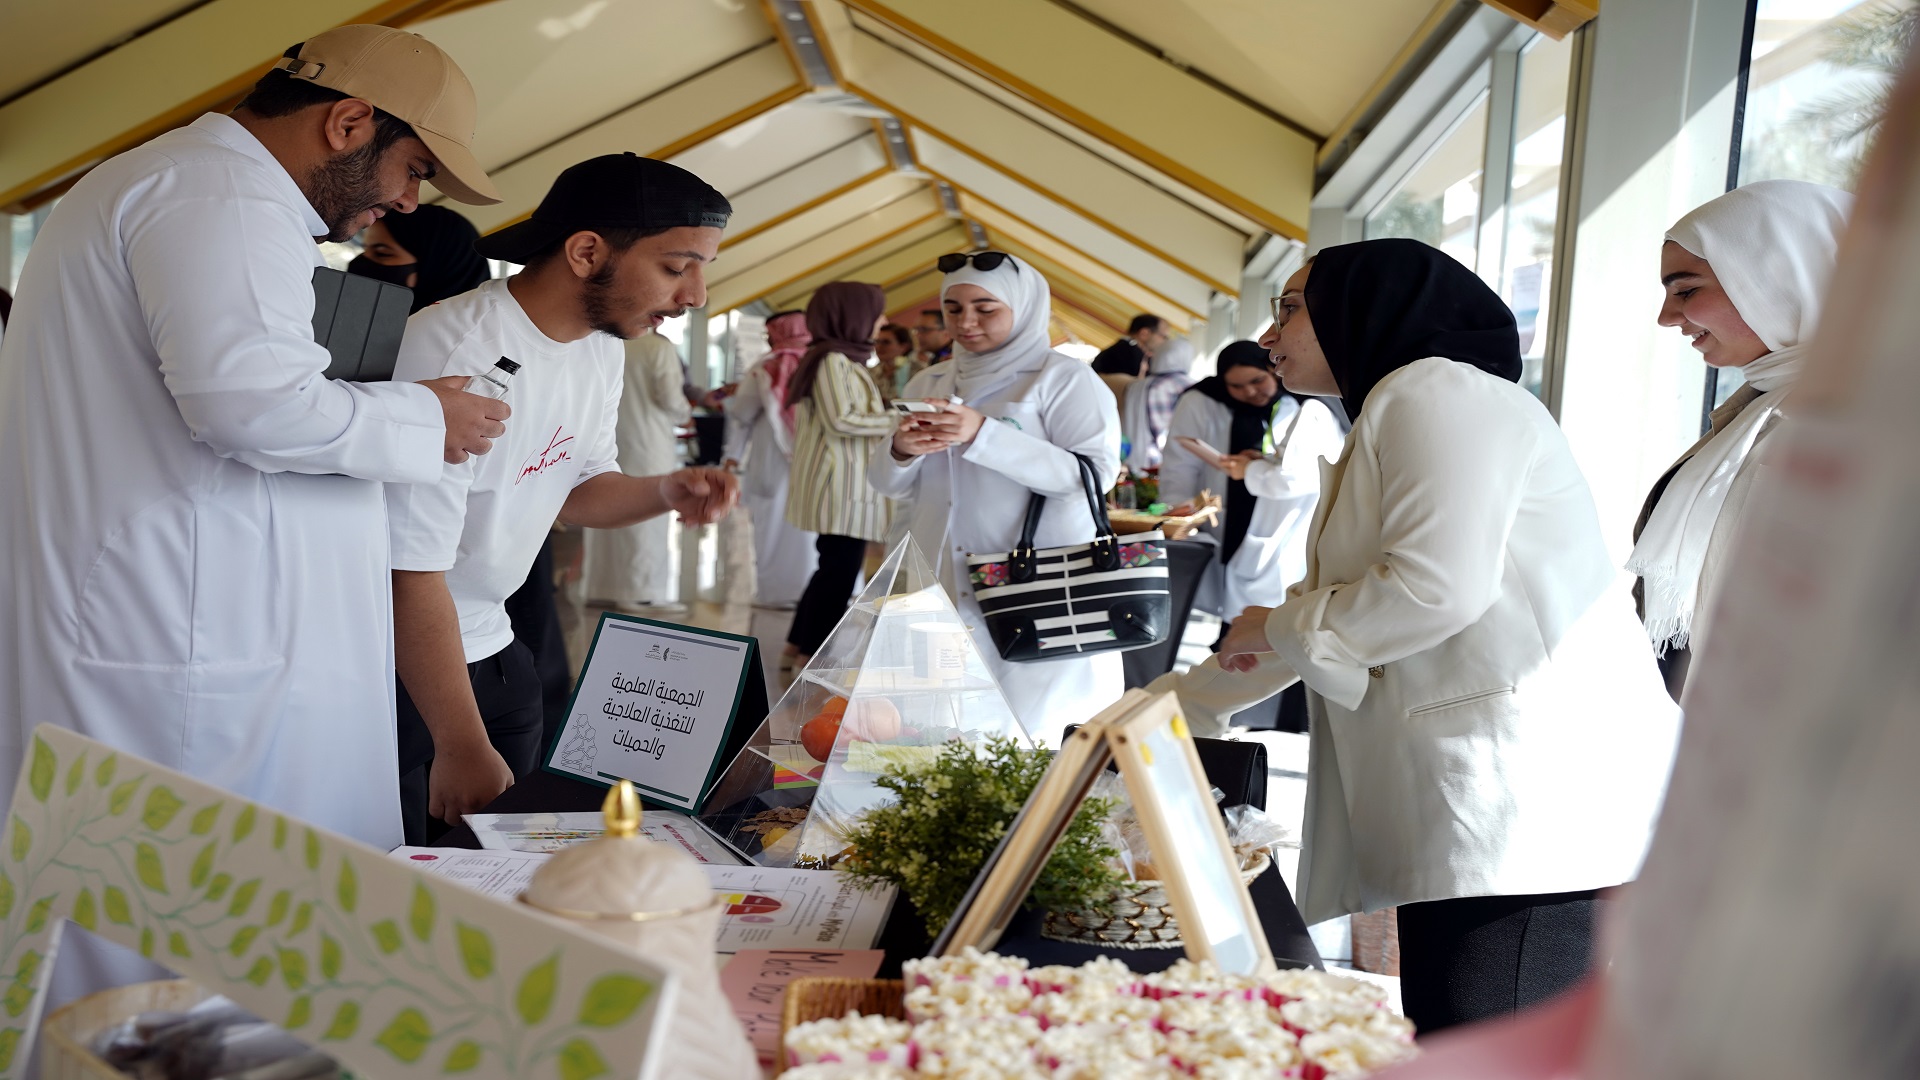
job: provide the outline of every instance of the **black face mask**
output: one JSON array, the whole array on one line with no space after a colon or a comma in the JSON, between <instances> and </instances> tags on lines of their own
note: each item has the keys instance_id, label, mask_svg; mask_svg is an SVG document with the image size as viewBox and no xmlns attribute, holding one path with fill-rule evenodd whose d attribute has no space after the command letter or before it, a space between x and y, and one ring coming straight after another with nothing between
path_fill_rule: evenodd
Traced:
<instances>
[{"instance_id":1,"label":"black face mask","mask_svg":"<svg viewBox=\"0 0 1920 1080\"><path fill-rule=\"evenodd\" d=\"M403 287L410 287L408 279L417 269L417 263L390 265L378 263L363 254L352 259L346 268L346 272L375 279Z\"/></svg>"}]
</instances>

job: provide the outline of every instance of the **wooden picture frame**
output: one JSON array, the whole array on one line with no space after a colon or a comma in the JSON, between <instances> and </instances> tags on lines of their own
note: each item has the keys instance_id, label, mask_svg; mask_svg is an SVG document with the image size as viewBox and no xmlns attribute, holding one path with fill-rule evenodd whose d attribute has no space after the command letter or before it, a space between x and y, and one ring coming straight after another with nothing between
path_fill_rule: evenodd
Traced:
<instances>
[{"instance_id":1,"label":"wooden picture frame","mask_svg":"<svg viewBox=\"0 0 1920 1080\"><path fill-rule=\"evenodd\" d=\"M969 947L986 950L997 944L1098 777L1110 762L1117 764L1148 842L1154 865L1181 927L1186 956L1239 975L1273 970L1272 954L1176 698L1172 693L1154 695L1135 688L1071 735L988 860L929 954L951 956Z\"/></svg>"}]
</instances>

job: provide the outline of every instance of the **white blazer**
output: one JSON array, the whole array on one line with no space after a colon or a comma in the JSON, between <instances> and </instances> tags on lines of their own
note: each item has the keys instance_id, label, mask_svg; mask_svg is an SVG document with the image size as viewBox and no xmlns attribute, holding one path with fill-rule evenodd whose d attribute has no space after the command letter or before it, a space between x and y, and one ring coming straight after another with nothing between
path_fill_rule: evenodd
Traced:
<instances>
[{"instance_id":1,"label":"white blazer","mask_svg":"<svg viewBox=\"0 0 1920 1080\"><path fill-rule=\"evenodd\" d=\"M1613 886L1634 878L1648 843L1674 753L1679 720L1632 607L1627 580L1610 561L1590 492L1557 425L1532 396L1514 384L1444 358L1429 358L1392 373L1375 387L1337 465L1323 465L1322 498L1310 528L1307 574L1265 624L1275 651L1249 674L1224 673L1214 661L1156 682L1153 689L1177 689L1197 733L1218 732L1231 714L1303 678L1310 690L1311 754L1300 894L1307 922L1414 902L1472 896L1548 893Z\"/></svg>"}]
</instances>

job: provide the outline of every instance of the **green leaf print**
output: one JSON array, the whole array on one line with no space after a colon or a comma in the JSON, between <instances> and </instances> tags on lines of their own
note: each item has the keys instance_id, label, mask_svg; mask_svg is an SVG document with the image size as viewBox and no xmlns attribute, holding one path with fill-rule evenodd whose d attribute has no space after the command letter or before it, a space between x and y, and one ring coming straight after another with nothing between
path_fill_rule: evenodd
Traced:
<instances>
[{"instance_id":1,"label":"green leaf print","mask_svg":"<svg viewBox=\"0 0 1920 1080\"><path fill-rule=\"evenodd\" d=\"M221 900L226 894L232 883L232 879L229 874L223 872L214 874L208 883L206 894L206 899L213 902Z\"/></svg>"},{"instance_id":2,"label":"green leaf print","mask_svg":"<svg viewBox=\"0 0 1920 1080\"><path fill-rule=\"evenodd\" d=\"M369 928L379 949L383 954L390 955L399 949L403 942L397 923L389 919L375 923Z\"/></svg>"},{"instance_id":3,"label":"green leaf print","mask_svg":"<svg viewBox=\"0 0 1920 1080\"><path fill-rule=\"evenodd\" d=\"M163 864L157 851L150 843L140 842L135 845L135 860L136 876L143 885L154 892L164 895L168 894Z\"/></svg>"},{"instance_id":4,"label":"green leaf print","mask_svg":"<svg viewBox=\"0 0 1920 1080\"><path fill-rule=\"evenodd\" d=\"M470 1071L480 1064L483 1054L482 1048L470 1040L461 1040L450 1052L441 1067L442 1073L456 1073Z\"/></svg>"},{"instance_id":5,"label":"green leaf print","mask_svg":"<svg viewBox=\"0 0 1920 1080\"><path fill-rule=\"evenodd\" d=\"M261 927L249 925L240 928L234 935L228 947L229 954L236 958L241 957L252 945L259 935Z\"/></svg>"},{"instance_id":6,"label":"green leaf print","mask_svg":"<svg viewBox=\"0 0 1920 1080\"><path fill-rule=\"evenodd\" d=\"M271 960L263 956L257 959L245 976L246 980L257 986L264 986L271 976L273 971L273 964Z\"/></svg>"},{"instance_id":7,"label":"green leaf print","mask_svg":"<svg viewBox=\"0 0 1920 1080\"><path fill-rule=\"evenodd\" d=\"M298 991L307 984L308 962L305 954L296 950L277 949L278 957L284 982L290 990Z\"/></svg>"},{"instance_id":8,"label":"green leaf print","mask_svg":"<svg viewBox=\"0 0 1920 1080\"><path fill-rule=\"evenodd\" d=\"M402 1009L374 1040L376 1044L384 1048L398 1060L408 1063L416 1062L422 1057L433 1037L432 1028L427 1018L419 1011L410 1007Z\"/></svg>"},{"instance_id":9,"label":"green leaf print","mask_svg":"<svg viewBox=\"0 0 1920 1080\"><path fill-rule=\"evenodd\" d=\"M0 1005L9 1017L19 1018L31 1004L34 992L30 983L16 981L10 985L4 996L0 996Z\"/></svg>"},{"instance_id":10,"label":"green leaf print","mask_svg":"<svg viewBox=\"0 0 1920 1080\"><path fill-rule=\"evenodd\" d=\"M83 753L72 765L68 771L64 788L65 794L72 797L83 781L86 758Z\"/></svg>"},{"instance_id":11,"label":"green leaf print","mask_svg":"<svg viewBox=\"0 0 1920 1080\"><path fill-rule=\"evenodd\" d=\"M569 1041L561 1047L559 1058L559 1070L562 1080L591 1080L609 1073L610 1068L594 1046L585 1039L576 1038Z\"/></svg>"},{"instance_id":12,"label":"green leaf print","mask_svg":"<svg viewBox=\"0 0 1920 1080\"><path fill-rule=\"evenodd\" d=\"M223 806L222 802L216 802L195 813L190 824L190 834L195 835L206 835L212 832L217 824L218 816Z\"/></svg>"},{"instance_id":13,"label":"green leaf print","mask_svg":"<svg viewBox=\"0 0 1920 1080\"><path fill-rule=\"evenodd\" d=\"M332 981L338 977L342 964L342 951L338 941L323 933L320 941L319 966L322 977Z\"/></svg>"},{"instance_id":14,"label":"green leaf print","mask_svg":"<svg viewBox=\"0 0 1920 1080\"><path fill-rule=\"evenodd\" d=\"M357 1002L348 999L340 1004L332 1021L321 1037L326 1040L341 1040L351 1038L357 1030L360 1016L360 1008Z\"/></svg>"},{"instance_id":15,"label":"green leaf print","mask_svg":"<svg viewBox=\"0 0 1920 1080\"><path fill-rule=\"evenodd\" d=\"M152 958L154 951L154 933L150 927L142 929L139 941L139 951L143 957Z\"/></svg>"},{"instance_id":16,"label":"green leaf print","mask_svg":"<svg viewBox=\"0 0 1920 1080\"><path fill-rule=\"evenodd\" d=\"M16 862L23 861L31 849L32 837L31 830L23 820L16 816L12 823L13 827L11 845L11 855Z\"/></svg>"},{"instance_id":17,"label":"green leaf print","mask_svg":"<svg viewBox=\"0 0 1920 1080\"><path fill-rule=\"evenodd\" d=\"M163 784L154 788L149 792L141 818L142 823L149 829L156 832L164 830L184 805L183 801Z\"/></svg>"},{"instance_id":18,"label":"green leaf print","mask_svg":"<svg viewBox=\"0 0 1920 1080\"><path fill-rule=\"evenodd\" d=\"M288 1016L281 1026L288 1030L297 1030L307 1024L311 1018L312 1002L310 997L302 996L295 999L289 1009Z\"/></svg>"},{"instance_id":19,"label":"green leaf print","mask_svg":"<svg viewBox=\"0 0 1920 1080\"><path fill-rule=\"evenodd\" d=\"M236 816L232 829L232 842L237 845L252 833L256 820L256 808L251 805L245 805Z\"/></svg>"},{"instance_id":20,"label":"green leaf print","mask_svg":"<svg viewBox=\"0 0 1920 1080\"><path fill-rule=\"evenodd\" d=\"M217 841L210 841L198 854L190 868L189 883L191 888L197 889L207 882L210 875L217 848Z\"/></svg>"},{"instance_id":21,"label":"green leaf print","mask_svg":"<svg viewBox=\"0 0 1920 1080\"><path fill-rule=\"evenodd\" d=\"M615 974L602 977L591 984L583 996L578 1019L581 1023L596 1027L611 1027L625 1022L653 992L653 986L649 983L628 975Z\"/></svg>"},{"instance_id":22,"label":"green leaf print","mask_svg":"<svg viewBox=\"0 0 1920 1080\"><path fill-rule=\"evenodd\" d=\"M490 937L482 930L456 921L456 932L459 951L467 973L476 980L488 978L493 972L493 950Z\"/></svg>"},{"instance_id":23,"label":"green leaf print","mask_svg":"<svg viewBox=\"0 0 1920 1080\"><path fill-rule=\"evenodd\" d=\"M132 920L129 902L125 892L118 887L109 885L103 889L103 908L107 917L111 922L121 925L132 926Z\"/></svg>"},{"instance_id":24,"label":"green leaf print","mask_svg":"<svg viewBox=\"0 0 1920 1080\"><path fill-rule=\"evenodd\" d=\"M337 896L341 907L345 912L352 913L356 910L358 895L357 877L350 860L342 859L337 888Z\"/></svg>"},{"instance_id":25,"label":"green leaf print","mask_svg":"<svg viewBox=\"0 0 1920 1080\"><path fill-rule=\"evenodd\" d=\"M0 920L10 916L16 897L15 890L10 878L4 872L0 872Z\"/></svg>"},{"instance_id":26,"label":"green leaf print","mask_svg":"<svg viewBox=\"0 0 1920 1080\"><path fill-rule=\"evenodd\" d=\"M94 774L97 787L104 789L111 783L117 769L117 754L110 754L97 765Z\"/></svg>"},{"instance_id":27,"label":"green leaf print","mask_svg":"<svg viewBox=\"0 0 1920 1080\"><path fill-rule=\"evenodd\" d=\"M436 904L430 891L420 884L416 883L409 912L409 925L415 937L424 943L429 940L433 930L436 913Z\"/></svg>"},{"instance_id":28,"label":"green leaf print","mask_svg":"<svg viewBox=\"0 0 1920 1080\"><path fill-rule=\"evenodd\" d=\"M76 898L71 917L75 923L90 931L97 930L98 915L95 901L91 891L83 888Z\"/></svg>"},{"instance_id":29,"label":"green leaf print","mask_svg":"<svg viewBox=\"0 0 1920 1080\"><path fill-rule=\"evenodd\" d=\"M37 951L30 950L22 955L14 976L14 980L20 982L28 982L34 977L43 958Z\"/></svg>"},{"instance_id":30,"label":"green leaf print","mask_svg":"<svg viewBox=\"0 0 1920 1080\"><path fill-rule=\"evenodd\" d=\"M21 1029L8 1029L0 1032L0 1072L10 1068L22 1034Z\"/></svg>"},{"instance_id":31,"label":"green leaf print","mask_svg":"<svg viewBox=\"0 0 1920 1080\"><path fill-rule=\"evenodd\" d=\"M555 952L553 956L529 969L520 981L516 995L516 1008L519 1015L527 1025L540 1024L550 1013L556 989L559 954Z\"/></svg>"},{"instance_id":32,"label":"green leaf print","mask_svg":"<svg viewBox=\"0 0 1920 1080\"><path fill-rule=\"evenodd\" d=\"M286 819L276 816L274 823L272 837L272 847L276 850L284 849L288 829Z\"/></svg>"},{"instance_id":33,"label":"green leaf print","mask_svg":"<svg viewBox=\"0 0 1920 1080\"><path fill-rule=\"evenodd\" d=\"M118 816L125 813L130 806L133 798L144 778L136 777L121 784L112 790L109 799L109 811L111 815Z\"/></svg>"},{"instance_id":34,"label":"green leaf print","mask_svg":"<svg viewBox=\"0 0 1920 1080\"><path fill-rule=\"evenodd\" d=\"M35 903L30 910L26 921L25 930L26 934L37 934L46 927L56 896L49 896L43 898Z\"/></svg>"},{"instance_id":35,"label":"green leaf print","mask_svg":"<svg viewBox=\"0 0 1920 1080\"><path fill-rule=\"evenodd\" d=\"M57 756L41 737L35 736L32 741L31 757L28 773L29 789L37 801L45 803L50 794L57 769Z\"/></svg>"},{"instance_id":36,"label":"green leaf print","mask_svg":"<svg viewBox=\"0 0 1920 1080\"><path fill-rule=\"evenodd\" d=\"M305 833L305 861L309 870L317 871L321 865L322 857L322 847L318 834L309 828Z\"/></svg>"},{"instance_id":37,"label":"green leaf print","mask_svg":"<svg viewBox=\"0 0 1920 1080\"><path fill-rule=\"evenodd\" d=\"M229 904L227 911L229 917L241 917L247 913L262 884L262 879L256 878L242 883L235 892L232 900Z\"/></svg>"},{"instance_id":38,"label":"green leaf print","mask_svg":"<svg viewBox=\"0 0 1920 1080\"><path fill-rule=\"evenodd\" d=\"M184 935L178 931L169 933L168 944L168 950L172 955L183 958L191 958L191 951Z\"/></svg>"},{"instance_id":39,"label":"green leaf print","mask_svg":"<svg viewBox=\"0 0 1920 1080\"><path fill-rule=\"evenodd\" d=\"M291 891L283 889L275 893L270 903L266 920L266 925L270 927L278 925L287 915L291 902Z\"/></svg>"},{"instance_id":40,"label":"green leaf print","mask_svg":"<svg viewBox=\"0 0 1920 1080\"><path fill-rule=\"evenodd\" d=\"M298 935L306 929L310 923L313 906L312 902L302 902L296 908L286 936L290 938Z\"/></svg>"}]
</instances>

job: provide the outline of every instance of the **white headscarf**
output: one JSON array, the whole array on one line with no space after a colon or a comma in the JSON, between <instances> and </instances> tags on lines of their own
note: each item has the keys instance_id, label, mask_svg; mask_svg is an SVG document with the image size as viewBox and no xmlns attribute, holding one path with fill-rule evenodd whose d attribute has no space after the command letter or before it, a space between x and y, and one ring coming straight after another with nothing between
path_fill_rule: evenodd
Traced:
<instances>
[{"instance_id":1,"label":"white headscarf","mask_svg":"<svg viewBox=\"0 0 1920 1080\"><path fill-rule=\"evenodd\" d=\"M1038 272L1009 256L991 271L980 271L970 263L944 277L941 292L943 306L948 291L958 284L974 284L1012 309L1014 329L1000 346L982 353L970 352L956 337L953 343L953 360L956 366L956 392L965 403L986 398L1009 386L1020 373L1038 370L1051 350L1049 327L1051 311L1049 285Z\"/></svg>"},{"instance_id":2,"label":"white headscarf","mask_svg":"<svg viewBox=\"0 0 1920 1080\"><path fill-rule=\"evenodd\" d=\"M1736 478L1767 422L1796 383L1833 270L1839 239L1852 206L1852 195L1834 188L1798 181L1772 180L1742 186L1693 210L1672 227L1666 237L1709 263L1739 315L1771 351L1739 369L1761 395L1676 470L1652 512L1626 567L1645 580L1646 626L1657 649L1688 646L1696 610L1712 582L1702 580L1714 528Z\"/></svg>"}]
</instances>

